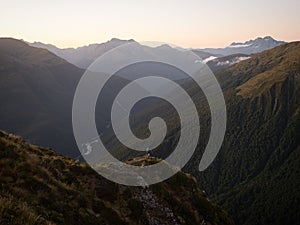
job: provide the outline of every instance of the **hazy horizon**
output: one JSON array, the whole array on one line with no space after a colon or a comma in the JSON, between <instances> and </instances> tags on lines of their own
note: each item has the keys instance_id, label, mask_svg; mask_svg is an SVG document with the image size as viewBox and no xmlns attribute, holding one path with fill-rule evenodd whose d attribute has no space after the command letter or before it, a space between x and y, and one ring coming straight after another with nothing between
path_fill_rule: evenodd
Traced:
<instances>
[{"instance_id":1,"label":"hazy horizon","mask_svg":"<svg viewBox=\"0 0 300 225\"><path fill-rule=\"evenodd\" d=\"M243 42L258 37L271 36L275 39L289 42L300 39L300 19L298 12L300 5L300 1L296 0L281 1L257 0L244 2L229 0L220 2L191 0L183 2L179 0L166 0L162 2L157 0L149 1L134 0L126 2L120 0L104 1L88 0L83 2L63 1L56 0L46 3L42 1L30 0L21 5L17 0L3 2L0 17L1 37L11 37L31 42L35 41L52 44L60 48L78 47L94 43L104 43L112 38L127 39L133 39L137 41L160 41L188 48L224 47L233 42Z\"/></svg>"}]
</instances>

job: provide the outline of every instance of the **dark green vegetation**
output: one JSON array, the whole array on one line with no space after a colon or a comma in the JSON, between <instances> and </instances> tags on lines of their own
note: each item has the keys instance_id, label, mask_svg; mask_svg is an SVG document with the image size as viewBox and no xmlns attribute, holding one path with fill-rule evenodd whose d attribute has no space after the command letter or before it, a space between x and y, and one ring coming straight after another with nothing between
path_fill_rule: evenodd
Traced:
<instances>
[{"instance_id":1,"label":"dark green vegetation","mask_svg":"<svg viewBox=\"0 0 300 225\"><path fill-rule=\"evenodd\" d=\"M219 180L236 179L238 184L224 195L219 197L220 201L227 201L224 205L232 207L239 206L241 211L235 213L239 221L244 221L248 224L258 223L270 224L299 224L300 218L299 206L300 202L300 131L300 98L300 43L298 42L279 47L259 55L249 61L249 65L256 62L256 66L251 70L245 68L245 74L252 77L236 89L243 98L238 97L236 102L229 103L232 109L229 113L229 126L233 128L229 130L229 137L234 135L235 139L226 141L232 155L232 161L227 157L222 161L231 164L237 167L231 171L237 171L229 176L230 170L224 172L228 175ZM246 65L242 63L240 66L228 71L234 76L241 76L239 70ZM233 192L236 196L232 199ZM239 152L237 156L234 152Z\"/></svg>"},{"instance_id":2,"label":"dark green vegetation","mask_svg":"<svg viewBox=\"0 0 300 225\"><path fill-rule=\"evenodd\" d=\"M213 203L198 188L194 177L179 171L175 176L166 181L147 188L122 186L111 182L101 177L88 166L57 154L55 151L32 145L13 135L0 131L0 224L14 224L18 225L27 224L110 224L114 225L123 224L219 224L229 225L233 223L226 213ZM158 161L154 158L141 157L130 161L135 164L152 164Z\"/></svg>"},{"instance_id":3,"label":"dark green vegetation","mask_svg":"<svg viewBox=\"0 0 300 225\"><path fill-rule=\"evenodd\" d=\"M204 131L198 151L186 167L187 171L191 172L196 176L200 186L204 188L210 196L225 208L234 218L237 224L300 224L300 167L300 101L300 42L295 42L277 47L256 55L229 68L216 74L223 88L226 100L228 116L227 131L222 148L213 164L204 172L199 174L197 167L204 147L207 140L208 130ZM206 102L196 92L194 96L198 104L203 128L209 128L209 115Z\"/></svg>"}]
</instances>

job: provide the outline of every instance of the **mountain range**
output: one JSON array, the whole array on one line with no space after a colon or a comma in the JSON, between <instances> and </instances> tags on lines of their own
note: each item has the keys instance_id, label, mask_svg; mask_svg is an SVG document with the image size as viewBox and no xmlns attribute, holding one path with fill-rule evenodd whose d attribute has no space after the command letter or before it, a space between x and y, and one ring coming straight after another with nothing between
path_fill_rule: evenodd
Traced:
<instances>
[{"instance_id":1,"label":"mountain range","mask_svg":"<svg viewBox=\"0 0 300 225\"><path fill-rule=\"evenodd\" d=\"M49 44L45 44L40 42L28 43L30 46L45 49L66 60L67 61L80 68L86 69L94 60L106 52L122 44L134 42L134 40L121 40L116 38L112 38L111 40L104 43L98 44L89 44L91 45L75 48L69 48L61 49L53 45Z\"/></svg>"},{"instance_id":2,"label":"mountain range","mask_svg":"<svg viewBox=\"0 0 300 225\"><path fill-rule=\"evenodd\" d=\"M46 49L69 62L79 67L80 68L87 69L88 66L100 56L106 52L114 48L123 44L137 42L132 39L128 40L122 40L114 38L109 41L99 44L89 44L91 45L75 48L71 48L61 49L53 45L49 44L45 44L40 42L28 43L30 46L40 48ZM261 52L263 51L280 45L286 43L286 42L274 40L271 36L266 36L266 37L253 40L246 41L245 43L238 43L234 42L227 47L223 48L216 48L194 49L190 49L197 55L207 63L209 59L236 54L242 54L249 55Z\"/></svg>"},{"instance_id":3,"label":"mountain range","mask_svg":"<svg viewBox=\"0 0 300 225\"><path fill-rule=\"evenodd\" d=\"M214 71L224 93L227 109L227 129L223 145L217 157L211 166L200 174L198 170L198 165L209 137L210 127L210 111L204 95L191 81L183 81L182 85L191 96L196 104L200 118L201 131L199 144L193 157L185 167L184 171L194 175L200 187L215 201L231 215L237 224L299 224L300 220L300 181L299 177L300 111L299 92L300 82L300 42L280 43L276 42L279 46L258 53L242 52L232 55L207 53L203 60L214 57L206 62ZM72 131L71 116L71 107L76 86L84 71L45 49L32 47L23 41L3 37L0 41L0 129L15 133L36 144L56 149L61 154L75 158L79 152L76 146ZM58 155L51 150L32 146L11 135L2 132L3 159L0 168L10 168L6 165L14 164L14 159L26 158L34 163L31 172L39 168L37 157L45 159L47 165L57 157L62 161L47 169L56 177L53 182L63 188L63 193L78 193L75 187L69 188L61 173L64 167L78 172L71 173L72 177L85 173L76 167L85 167ZM160 116L170 123L170 132L158 150L153 150L153 156L164 159L176 145L180 132L176 114L168 104L161 103L154 107L143 106L143 113ZM17 186L17 190L10 190L3 201L16 209L21 209L20 200L14 197L18 190L29 191L23 186ZM143 134L148 120L141 116L136 119L134 133ZM247 43L235 43L229 49L241 49L260 46L251 41ZM4 184L8 182L17 183L11 171L1 170ZM49 221L56 222L65 219L60 212L51 207L52 212ZM37 211L36 205L30 210L34 216L42 213L42 219L48 220L45 207ZM114 203L101 202L107 207L113 208L118 216L109 216L124 219L125 214L116 211ZM88 218L94 215L91 211L86 212L79 208L80 218ZM94 195L77 199L89 206ZM274 41L269 38L258 38L256 43L267 42L273 47ZM43 200L26 193L26 202ZM32 181L44 186L38 182L43 178L37 173ZM21 156L20 149L25 149L30 152L29 156ZM124 77L118 80L121 86L128 81ZM174 196L186 188L171 192ZM14 170L18 175L27 165L18 170ZM174 199L165 203L170 208ZM131 156L126 154L122 160L128 160ZM99 120L99 127L106 126ZM47 196L45 202L49 201L52 196ZM168 196L167 190L161 197ZM87 180L84 175L78 179ZM58 192L59 197L63 196L62 192ZM200 54L205 54L200 50L196 50ZM196 206L186 206L190 209ZM111 100L108 94L107 101ZM119 153L120 148L114 152ZM70 164L80 165L74 167ZM78 203L73 203L77 208ZM190 201L194 198L189 196Z\"/></svg>"}]
</instances>

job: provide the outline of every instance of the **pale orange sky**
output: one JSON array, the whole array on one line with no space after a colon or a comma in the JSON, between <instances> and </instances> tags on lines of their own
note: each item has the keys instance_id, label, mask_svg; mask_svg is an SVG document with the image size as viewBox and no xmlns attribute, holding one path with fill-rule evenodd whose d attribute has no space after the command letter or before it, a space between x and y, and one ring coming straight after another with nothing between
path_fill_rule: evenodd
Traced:
<instances>
[{"instance_id":1,"label":"pale orange sky","mask_svg":"<svg viewBox=\"0 0 300 225\"><path fill-rule=\"evenodd\" d=\"M114 37L122 39L134 39L138 41L158 41L170 43L184 47L202 48L207 47L224 47L234 41L241 42L261 36L271 36L276 39L287 41L300 40L300 18L299 14L300 0L288 0L284 1L274 0L254 0L250 1L216 0L137 0L126 1L122 0L87 0L83 1L59 0L46 1L42 0L33 0L21 1L11 0L1 2L0 17L0 37L12 37L32 42L37 41L54 44L59 47L76 47L94 43L102 43Z\"/></svg>"}]
</instances>

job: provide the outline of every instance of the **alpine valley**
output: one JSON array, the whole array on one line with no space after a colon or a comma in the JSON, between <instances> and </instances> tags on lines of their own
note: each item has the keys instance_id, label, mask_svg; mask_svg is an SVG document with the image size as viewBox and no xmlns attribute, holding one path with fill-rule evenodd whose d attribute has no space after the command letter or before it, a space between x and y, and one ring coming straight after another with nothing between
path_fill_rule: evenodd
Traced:
<instances>
[{"instance_id":1,"label":"alpine valley","mask_svg":"<svg viewBox=\"0 0 300 225\"><path fill-rule=\"evenodd\" d=\"M285 224L296 225L300 223L300 41L285 43L268 36L241 43L233 43L224 48L191 49L214 73L222 88L226 103L227 113L227 128L222 147L213 163L204 172L199 172L198 166L209 137L211 125L211 117L208 103L204 95L191 80L182 80L178 81L188 92L195 104L199 114L201 130L199 143L193 156L183 169L170 179L148 187L128 187L110 182L93 171L84 161L76 144L72 128L72 103L77 85L85 70L97 58L106 52L123 44L134 43L140 49L151 54L158 54L162 50L171 57L185 51L166 45L150 48L132 40L122 40L114 38L106 43L90 45L78 48L59 49L53 45L37 42L31 43L11 38L0 38L0 131L0 194L0 224L166 224L199 224L280 225ZM149 136L148 127L149 117L158 116L163 118L168 125L168 133L161 145L153 150L150 157L143 154L132 154L116 142L109 132L106 141L113 155L127 163L139 166L153 164L165 159L172 151L176 145L180 136L180 122L174 108L161 101L149 106L147 101L132 111L135 118L132 125L133 132L141 138ZM107 93L104 105L96 105L96 121L98 130L105 130L107 126L107 118L102 116L101 111L113 98L113 90ZM117 77L117 88L127 83L131 80L126 77Z\"/></svg>"}]
</instances>

